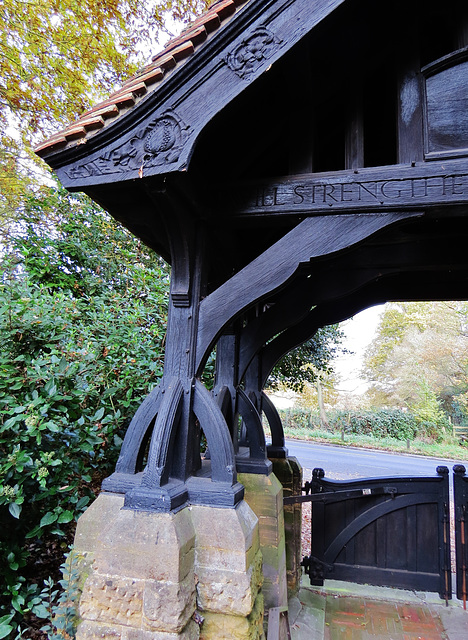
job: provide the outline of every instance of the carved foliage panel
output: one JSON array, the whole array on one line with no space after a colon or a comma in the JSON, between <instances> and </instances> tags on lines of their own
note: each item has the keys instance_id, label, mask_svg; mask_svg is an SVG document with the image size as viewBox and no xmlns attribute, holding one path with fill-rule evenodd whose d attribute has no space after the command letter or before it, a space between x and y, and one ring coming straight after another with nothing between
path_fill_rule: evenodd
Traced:
<instances>
[{"instance_id":1,"label":"carved foliage panel","mask_svg":"<svg viewBox=\"0 0 468 640\"><path fill-rule=\"evenodd\" d=\"M125 173L137 170L142 178L146 169L162 165L169 165L177 162L184 146L192 131L173 110L167 110L153 121L139 129L130 139L118 146L104 152L98 157L74 166L65 172L69 179L75 180L102 175Z\"/></svg>"}]
</instances>

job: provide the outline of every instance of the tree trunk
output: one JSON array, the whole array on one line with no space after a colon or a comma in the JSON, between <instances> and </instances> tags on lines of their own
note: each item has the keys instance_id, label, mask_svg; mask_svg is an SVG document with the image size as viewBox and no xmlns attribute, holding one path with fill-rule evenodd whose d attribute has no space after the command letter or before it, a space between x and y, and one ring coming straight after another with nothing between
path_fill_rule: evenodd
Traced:
<instances>
[{"instance_id":1,"label":"tree trunk","mask_svg":"<svg viewBox=\"0 0 468 640\"><path fill-rule=\"evenodd\" d=\"M324 405L323 399L322 386L321 381L318 375L316 379L317 395L318 403L319 407L320 423L321 428L329 429L329 426Z\"/></svg>"}]
</instances>

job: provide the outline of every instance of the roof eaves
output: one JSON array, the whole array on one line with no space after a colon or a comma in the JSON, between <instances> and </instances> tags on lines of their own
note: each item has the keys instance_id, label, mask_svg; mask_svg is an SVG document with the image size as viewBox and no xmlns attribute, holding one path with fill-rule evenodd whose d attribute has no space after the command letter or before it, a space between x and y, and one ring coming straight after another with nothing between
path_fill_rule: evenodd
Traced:
<instances>
[{"instance_id":1,"label":"roof eaves","mask_svg":"<svg viewBox=\"0 0 468 640\"><path fill-rule=\"evenodd\" d=\"M205 41L231 18L241 6L245 5L250 0L216 0L207 11L192 22L179 35L168 42L160 53L153 57L152 61L124 83L120 89L109 96L109 98L83 113L80 118L35 147L34 152L41 157L46 157L51 154L74 145L83 144L91 137L135 107L143 98L157 89L169 74L195 53Z\"/></svg>"}]
</instances>

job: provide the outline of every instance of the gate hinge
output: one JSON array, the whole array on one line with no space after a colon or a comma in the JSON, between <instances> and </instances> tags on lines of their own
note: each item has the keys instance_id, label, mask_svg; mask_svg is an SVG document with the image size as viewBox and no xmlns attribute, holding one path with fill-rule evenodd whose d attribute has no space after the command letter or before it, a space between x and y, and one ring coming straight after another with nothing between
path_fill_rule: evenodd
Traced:
<instances>
[{"instance_id":1,"label":"gate hinge","mask_svg":"<svg viewBox=\"0 0 468 640\"><path fill-rule=\"evenodd\" d=\"M311 581L319 580L323 581L327 573L331 572L333 570L333 566L311 555L312 556L305 556L300 564L305 568L305 572L309 577Z\"/></svg>"}]
</instances>

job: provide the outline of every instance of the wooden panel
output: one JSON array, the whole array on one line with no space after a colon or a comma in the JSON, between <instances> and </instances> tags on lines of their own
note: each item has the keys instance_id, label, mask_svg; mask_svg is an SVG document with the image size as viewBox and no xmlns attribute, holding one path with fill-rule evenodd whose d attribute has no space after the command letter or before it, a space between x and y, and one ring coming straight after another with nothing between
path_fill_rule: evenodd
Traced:
<instances>
[{"instance_id":1,"label":"wooden panel","mask_svg":"<svg viewBox=\"0 0 468 640\"><path fill-rule=\"evenodd\" d=\"M426 150L427 154L446 155L468 155L468 60L464 60L444 69L444 62L428 70L432 73L426 79Z\"/></svg>"},{"instance_id":2,"label":"wooden panel","mask_svg":"<svg viewBox=\"0 0 468 640\"><path fill-rule=\"evenodd\" d=\"M354 563L350 558L346 560L348 564L355 564L373 566L377 565L378 542L377 527L375 521L363 529L353 540L348 543L347 548L352 543L354 547ZM339 556L337 560L339 561Z\"/></svg>"},{"instance_id":3,"label":"wooden panel","mask_svg":"<svg viewBox=\"0 0 468 640\"><path fill-rule=\"evenodd\" d=\"M427 572L437 572L439 559L438 556L438 545L436 544L438 535L438 526L437 505L432 504L426 505L417 505L417 516L416 520L418 541L417 556L417 563L418 571Z\"/></svg>"},{"instance_id":4,"label":"wooden panel","mask_svg":"<svg viewBox=\"0 0 468 640\"><path fill-rule=\"evenodd\" d=\"M382 566L387 568L407 570L407 556L406 552L407 526L406 517L407 509L394 512L387 515L381 524L382 531L385 541L385 561L378 564L378 566Z\"/></svg>"}]
</instances>

